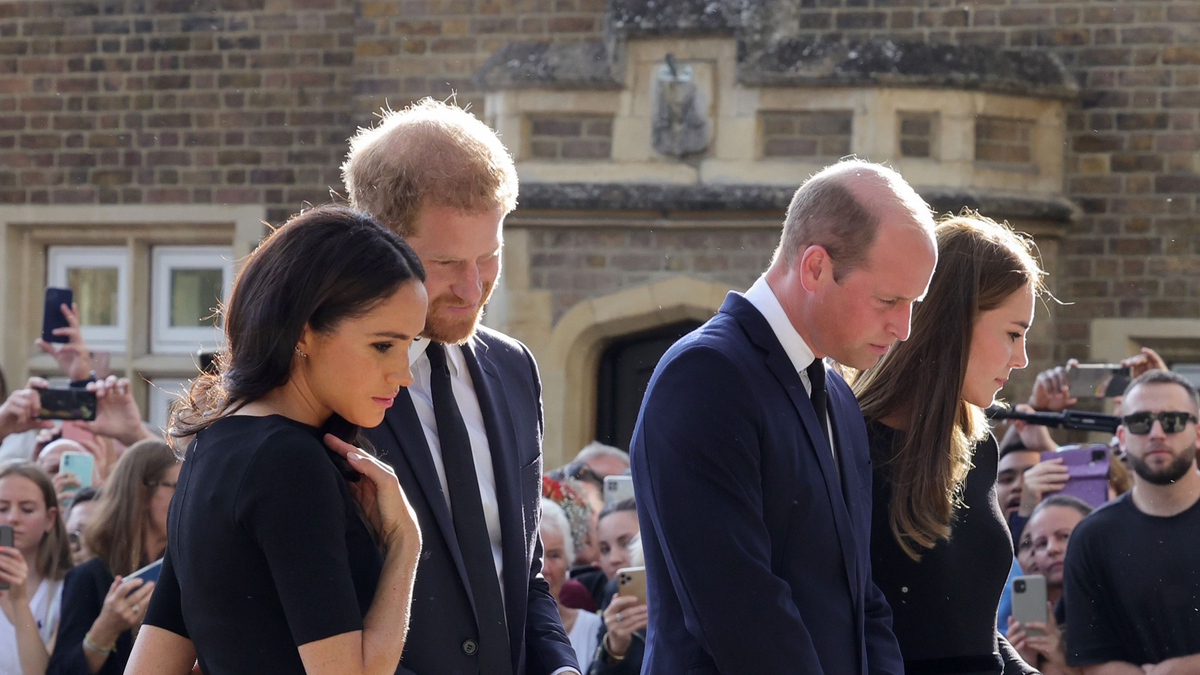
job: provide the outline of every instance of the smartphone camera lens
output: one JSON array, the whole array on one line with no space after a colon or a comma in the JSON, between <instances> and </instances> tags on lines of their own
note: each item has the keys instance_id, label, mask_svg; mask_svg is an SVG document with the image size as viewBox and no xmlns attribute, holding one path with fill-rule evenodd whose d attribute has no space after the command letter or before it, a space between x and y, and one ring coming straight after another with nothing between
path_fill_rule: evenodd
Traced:
<instances>
[{"instance_id":1,"label":"smartphone camera lens","mask_svg":"<svg viewBox=\"0 0 1200 675\"><path fill-rule=\"evenodd\" d=\"M1026 588L1026 582L1023 580L1016 580L1014 583L1014 592L1019 593L1025 592Z\"/></svg>"}]
</instances>

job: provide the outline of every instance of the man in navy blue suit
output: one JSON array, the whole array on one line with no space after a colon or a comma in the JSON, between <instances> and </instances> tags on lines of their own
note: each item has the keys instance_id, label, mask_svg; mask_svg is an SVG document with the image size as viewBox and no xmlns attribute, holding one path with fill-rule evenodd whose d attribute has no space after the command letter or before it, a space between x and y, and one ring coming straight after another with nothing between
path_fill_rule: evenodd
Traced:
<instances>
[{"instance_id":1,"label":"man in navy blue suit","mask_svg":"<svg viewBox=\"0 0 1200 675\"><path fill-rule=\"evenodd\" d=\"M891 629L891 611L871 577L869 550L871 514L871 467L864 419L849 388L836 371L825 369L824 356L860 370L872 366L894 341L908 338L911 306L925 294L937 259L930 208L895 171L854 159L826 168L797 189L787 213L779 248L768 270L744 295L730 292L716 317L675 344L658 364L645 396L630 449L647 573L649 620L643 675L685 675L786 673L883 675L903 673L903 660Z\"/></svg>"},{"instance_id":2,"label":"man in navy blue suit","mask_svg":"<svg viewBox=\"0 0 1200 675\"><path fill-rule=\"evenodd\" d=\"M493 131L462 109L427 99L403 111L384 115L380 124L355 136L343 172L351 203L403 235L426 268L429 303L424 333L408 350L414 383L398 393L382 424L367 436L393 468L418 517L424 547L416 574L409 633L398 671L403 675L556 675L581 672L541 569L543 552L539 538L542 418L540 381L533 357L522 343L478 324L500 270L503 220L516 203L517 178L512 159Z\"/></svg>"}]
</instances>

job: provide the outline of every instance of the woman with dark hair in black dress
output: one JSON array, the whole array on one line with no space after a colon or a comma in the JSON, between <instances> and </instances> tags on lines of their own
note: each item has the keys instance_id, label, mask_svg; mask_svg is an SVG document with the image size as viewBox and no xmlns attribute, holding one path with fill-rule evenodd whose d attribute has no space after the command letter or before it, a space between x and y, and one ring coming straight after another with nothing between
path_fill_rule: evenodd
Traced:
<instances>
[{"instance_id":1,"label":"woman with dark hair in black dress","mask_svg":"<svg viewBox=\"0 0 1200 675\"><path fill-rule=\"evenodd\" d=\"M172 413L172 435L194 438L189 445L168 516L168 546L158 583L125 673L188 674L197 661L205 675L277 673L340 674L394 674L403 649L420 540L416 520L391 469L354 445L358 427L378 426L400 387L409 385L408 345L423 329L427 303L420 260L401 239L365 215L339 208L320 208L293 218L258 247L241 270L225 314L226 345L216 374L201 375Z\"/></svg>"}]
</instances>

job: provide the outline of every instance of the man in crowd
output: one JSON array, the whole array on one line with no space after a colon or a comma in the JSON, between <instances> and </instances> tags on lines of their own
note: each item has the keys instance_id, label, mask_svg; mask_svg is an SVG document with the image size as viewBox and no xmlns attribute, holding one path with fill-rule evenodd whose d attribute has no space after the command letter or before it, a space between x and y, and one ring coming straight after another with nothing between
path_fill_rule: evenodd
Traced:
<instances>
[{"instance_id":1,"label":"man in crowd","mask_svg":"<svg viewBox=\"0 0 1200 675\"><path fill-rule=\"evenodd\" d=\"M1195 462L1200 433L1197 423L1200 406L1196 388L1186 379L1170 371L1152 370L1131 381L1122 398L1123 423L1116 435L1134 473L1134 489L1103 506L1081 522L1072 533L1065 566L1068 664L1082 667L1086 675L1200 674L1200 575L1196 574L1200 540L1200 479Z\"/></svg>"},{"instance_id":2,"label":"man in crowd","mask_svg":"<svg viewBox=\"0 0 1200 675\"><path fill-rule=\"evenodd\" d=\"M731 292L715 317L669 349L650 380L630 449L647 572L650 615L644 675L695 673L900 673L904 669L886 601L872 580L868 545L871 521L870 461L864 422L848 385L834 372L825 370L824 356L860 370L872 366L894 341L908 338L912 304L925 295L938 257L929 207L897 173L882 166L851 159L826 168L797 189L785 218L780 246L767 272L743 295Z\"/></svg>"},{"instance_id":3,"label":"man in crowd","mask_svg":"<svg viewBox=\"0 0 1200 675\"><path fill-rule=\"evenodd\" d=\"M604 444L598 441L593 442L582 448L573 461L581 462L590 468L600 479L612 475L617 475L625 473L629 467L628 453L616 447Z\"/></svg>"},{"instance_id":4,"label":"man in crowd","mask_svg":"<svg viewBox=\"0 0 1200 675\"><path fill-rule=\"evenodd\" d=\"M503 220L516 204L517 177L513 161L493 131L462 109L427 99L403 111L386 113L375 128L362 130L353 140L342 172L351 203L406 238L426 268L429 303L424 334L408 350L414 383L399 392L383 423L368 435L394 469L419 521L424 543L411 606L411 627L399 672L426 675L549 675L580 670L561 624L557 604L542 576L543 552L539 537L542 417L540 380L533 357L522 343L478 325L500 271Z\"/></svg>"}]
</instances>

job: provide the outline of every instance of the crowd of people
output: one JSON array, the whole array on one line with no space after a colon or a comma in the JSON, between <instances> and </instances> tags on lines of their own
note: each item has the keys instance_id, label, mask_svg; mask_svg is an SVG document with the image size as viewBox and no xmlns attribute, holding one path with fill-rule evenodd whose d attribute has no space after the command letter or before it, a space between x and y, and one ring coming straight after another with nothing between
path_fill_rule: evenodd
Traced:
<instances>
[{"instance_id":1,"label":"crowd of people","mask_svg":"<svg viewBox=\"0 0 1200 675\"><path fill-rule=\"evenodd\" d=\"M541 382L530 350L479 322L500 271L503 219L516 206L517 182L512 160L492 130L454 106L424 100L354 137L343 171L350 205L309 209L271 233L246 261L223 310L226 344L171 410L167 436L146 427L127 380L110 375L91 358L74 307L63 306L62 343L39 342L72 387L96 395L95 420L54 423L41 417L44 377L0 394L0 522L13 532L0 549L0 675L310 673L496 675L655 675L780 672L1011 675L1200 674L1200 580L1192 554L1200 524L1200 399L1195 388L1148 349L1123 361L1132 381L1114 404L1121 424L1111 442L1083 448L1107 468L1106 489L1092 502L1076 496L1075 446L1060 446L1046 427L1018 420L997 434L984 413L1012 373L1027 366L1025 343L1045 276L1029 238L975 213L936 221L920 196L891 169L853 159L832 165L799 187L786 215L778 253L747 293L731 293L715 318L671 347L652 376L629 450L593 442L560 468L542 466ZM1056 412L1073 407L1069 364L1040 373L1022 412ZM1029 615L1023 592L1045 587L1045 615ZM91 476L74 475L64 457L90 456Z\"/></svg>"}]
</instances>

